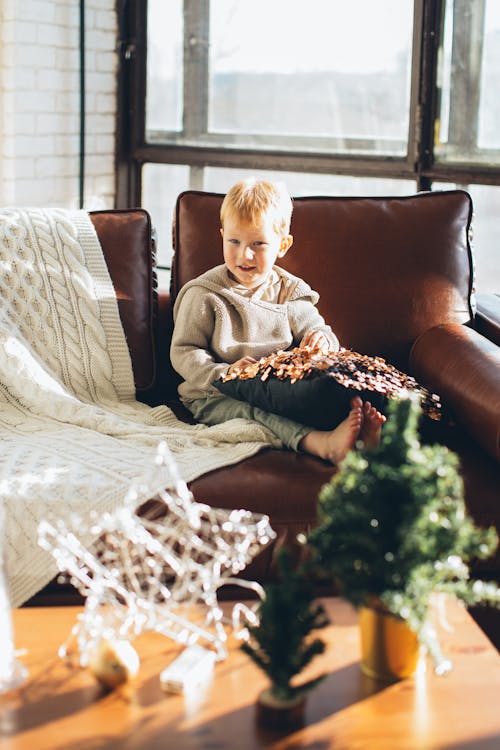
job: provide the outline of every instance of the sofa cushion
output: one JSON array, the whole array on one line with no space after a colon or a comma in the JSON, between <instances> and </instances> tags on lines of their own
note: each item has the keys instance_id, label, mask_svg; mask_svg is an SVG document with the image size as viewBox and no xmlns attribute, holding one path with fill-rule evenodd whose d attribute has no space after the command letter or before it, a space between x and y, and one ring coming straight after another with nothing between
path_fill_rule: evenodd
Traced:
<instances>
[{"instance_id":1,"label":"sofa cushion","mask_svg":"<svg viewBox=\"0 0 500 750\"><path fill-rule=\"evenodd\" d=\"M469 232L472 213L471 197L464 190L420 193L404 197L295 197L291 231L294 237L294 245L280 263L290 272L305 279L321 296L317 307L335 331L344 347L368 354L380 355L403 370L407 368L409 351L416 338L427 329L442 323L468 323L472 318L472 264ZM219 212L223 194L188 191L181 194L177 200L174 227L174 254L171 291L174 302L179 290L186 282L222 261Z\"/></svg>"},{"instance_id":2,"label":"sofa cushion","mask_svg":"<svg viewBox=\"0 0 500 750\"><path fill-rule=\"evenodd\" d=\"M131 356L135 384L138 398L142 399L155 382L156 370L155 330L156 326L156 285L154 248L151 237L151 221L148 213L142 209L128 209L124 210L94 211L89 213L100 240L104 255L117 297L120 316Z\"/></svg>"},{"instance_id":3,"label":"sofa cushion","mask_svg":"<svg viewBox=\"0 0 500 750\"><path fill-rule=\"evenodd\" d=\"M249 567L243 572L242 577L264 582L272 576L274 553L284 546L293 548L298 546L297 536L308 532L317 522L317 496L322 486L328 482L338 469L332 465L308 455L285 450L268 449L237 464L216 470L200 477L190 483L190 488L196 499L215 507L228 508L242 508L269 515L273 530L278 534L276 540L254 559Z\"/></svg>"}]
</instances>

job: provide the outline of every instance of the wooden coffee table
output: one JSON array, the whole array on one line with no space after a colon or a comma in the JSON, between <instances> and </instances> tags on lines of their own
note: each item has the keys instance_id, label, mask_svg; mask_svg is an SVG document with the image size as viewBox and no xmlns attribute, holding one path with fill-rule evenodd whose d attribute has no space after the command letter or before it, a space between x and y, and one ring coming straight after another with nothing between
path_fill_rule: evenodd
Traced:
<instances>
[{"instance_id":1,"label":"wooden coffee table","mask_svg":"<svg viewBox=\"0 0 500 750\"><path fill-rule=\"evenodd\" d=\"M141 657L141 668L135 681L112 693L103 692L86 669L70 668L57 657L57 649L67 636L80 608L27 608L14 611L15 646L28 649L22 659L31 674L22 688L0 696L0 750L148 750L155 747L165 750L255 750L259 748L325 750L329 748L366 750L498 750L500 746L500 656L465 610L452 602L446 608L447 621L452 630L439 630L442 647L454 662L454 670L445 677L435 676L429 663L426 672L411 679L387 686L362 675L359 666L359 636L356 611L339 599L326 599L325 604L333 624L318 633L328 644L327 651L311 664L304 678L326 671L329 676L309 695L304 726L287 734L260 728L255 719L255 699L267 680L232 641L228 659L216 665L212 682L187 695L170 695L161 691L158 673L182 650L173 642L154 633L141 636L134 644Z\"/></svg>"}]
</instances>

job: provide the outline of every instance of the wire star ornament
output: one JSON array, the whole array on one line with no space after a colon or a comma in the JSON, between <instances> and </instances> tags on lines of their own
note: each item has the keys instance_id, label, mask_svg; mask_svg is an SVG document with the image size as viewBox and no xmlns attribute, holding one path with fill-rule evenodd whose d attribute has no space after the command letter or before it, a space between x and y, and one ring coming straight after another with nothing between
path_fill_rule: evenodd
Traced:
<instances>
[{"instance_id":1,"label":"wire star ornament","mask_svg":"<svg viewBox=\"0 0 500 750\"><path fill-rule=\"evenodd\" d=\"M146 631L156 631L186 646L200 640L216 651L217 660L226 658L226 622L218 601L218 589L231 583L255 591L262 599L264 590L258 583L235 577L276 536L267 516L244 510L218 509L195 501L185 482L181 479L166 443L159 443L154 469L131 486L121 507L111 513L92 513L87 521L74 515L69 519L43 520L38 526L39 544L53 555L60 571L68 573L71 582L85 598L85 605L66 643L60 649L61 656L69 657L76 642L81 666L87 665L87 654L103 639L131 640ZM237 637L245 637L245 623L257 623L257 617L253 607L237 602L232 609L232 627Z\"/></svg>"}]
</instances>

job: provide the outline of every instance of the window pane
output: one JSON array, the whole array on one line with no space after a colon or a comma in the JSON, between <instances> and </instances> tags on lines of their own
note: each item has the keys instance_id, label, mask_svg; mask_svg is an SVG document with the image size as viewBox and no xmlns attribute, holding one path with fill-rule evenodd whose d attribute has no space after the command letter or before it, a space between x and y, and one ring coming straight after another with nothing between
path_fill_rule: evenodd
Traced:
<instances>
[{"instance_id":1,"label":"window pane","mask_svg":"<svg viewBox=\"0 0 500 750\"><path fill-rule=\"evenodd\" d=\"M433 189L451 189L458 187L466 189L472 197L474 210L473 223L473 239L472 244L475 266L476 292L481 293L495 293L500 294L500 258L499 247L500 227L500 186L474 185L454 185L439 183L433 183Z\"/></svg>"},{"instance_id":2,"label":"window pane","mask_svg":"<svg viewBox=\"0 0 500 750\"><path fill-rule=\"evenodd\" d=\"M439 142L436 146L436 154L441 161L469 161L496 164L500 164L500 130L498 126L500 118L500 3L496 0L485 0L472 3L468 0L447 0L445 8L445 20L442 50L442 82L439 135Z\"/></svg>"},{"instance_id":3,"label":"window pane","mask_svg":"<svg viewBox=\"0 0 500 750\"><path fill-rule=\"evenodd\" d=\"M487 293L500 293L500 259L499 248L500 226L500 187L496 186L474 185L469 185L467 189L472 196L474 208L473 235L473 246L475 261L476 291Z\"/></svg>"},{"instance_id":4,"label":"window pane","mask_svg":"<svg viewBox=\"0 0 500 750\"><path fill-rule=\"evenodd\" d=\"M481 93L479 117L479 134L478 141L480 147L500 149L500 132L499 127L500 113L500 4L496 1L489 0L486 5L485 22L485 30L481 87Z\"/></svg>"},{"instance_id":5,"label":"window pane","mask_svg":"<svg viewBox=\"0 0 500 750\"><path fill-rule=\"evenodd\" d=\"M182 56L183 44L183 0L148 0L147 52L146 130L180 131L182 127L182 102L183 68Z\"/></svg>"},{"instance_id":6,"label":"window pane","mask_svg":"<svg viewBox=\"0 0 500 750\"><path fill-rule=\"evenodd\" d=\"M390 179L299 173L276 171L244 171L236 169L205 168L204 190L225 193L237 181L253 176L262 177L272 180L284 181L288 190L293 196L336 195L354 196L359 195L404 195L413 194L416 190L415 182L407 180L394 180Z\"/></svg>"},{"instance_id":7,"label":"window pane","mask_svg":"<svg viewBox=\"0 0 500 750\"><path fill-rule=\"evenodd\" d=\"M172 243L171 239L172 225L175 204L178 194L189 187L189 180L190 170L188 166L180 165L146 164L142 170L142 206L150 213L153 225L157 233L158 265L169 267L172 255Z\"/></svg>"},{"instance_id":8,"label":"window pane","mask_svg":"<svg viewBox=\"0 0 500 750\"><path fill-rule=\"evenodd\" d=\"M251 135L248 143L276 145L273 139L315 137L314 148L398 154L406 153L408 126L413 9L413 0L350 0L312 0L292 3L287 0L255 0L248 2L233 0L212 0L210 8L209 95L209 131ZM305 147L301 140L296 146Z\"/></svg>"}]
</instances>

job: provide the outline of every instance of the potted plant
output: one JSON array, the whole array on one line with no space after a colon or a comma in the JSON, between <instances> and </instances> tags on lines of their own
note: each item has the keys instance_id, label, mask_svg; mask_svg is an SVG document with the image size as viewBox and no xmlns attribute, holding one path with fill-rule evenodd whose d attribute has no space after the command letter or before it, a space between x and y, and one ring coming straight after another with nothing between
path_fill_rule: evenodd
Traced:
<instances>
[{"instance_id":1,"label":"potted plant","mask_svg":"<svg viewBox=\"0 0 500 750\"><path fill-rule=\"evenodd\" d=\"M424 643L434 659L437 671L444 671L450 666L441 657L438 643L426 623L432 592L446 592L454 595L467 604L487 603L496 605L500 604L500 590L495 582L471 581L468 563L475 558L485 558L491 555L498 543L496 530L477 527L466 512L457 455L440 445L422 445L419 440L418 425L421 407L413 398L392 400L388 408L388 420L383 429L380 444L375 450L350 451L337 474L322 488L319 498L319 524L309 535L307 540L314 563L322 573L334 577L341 595L360 609L360 625L376 629L362 638L362 669L370 675L387 679L406 677L415 669L417 646ZM402 642L413 649L413 664L404 666L398 653L382 654L379 648L385 643L393 647Z\"/></svg>"},{"instance_id":2,"label":"potted plant","mask_svg":"<svg viewBox=\"0 0 500 750\"><path fill-rule=\"evenodd\" d=\"M299 566L292 568L289 552L283 548L278 557L279 579L264 586L265 596L258 608L258 625L248 626L249 638L240 648L263 670L270 680L270 686L259 694L257 705L259 721L275 728L289 727L302 722L306 693L323 680L324 674L299 685L292 681L311 661L316 656L325 650L325 643L317 638L311 638L312 631L327 625L329 620L321 604L314 601L313 586L304 569Z\"/></svg>"}]
</instances>

